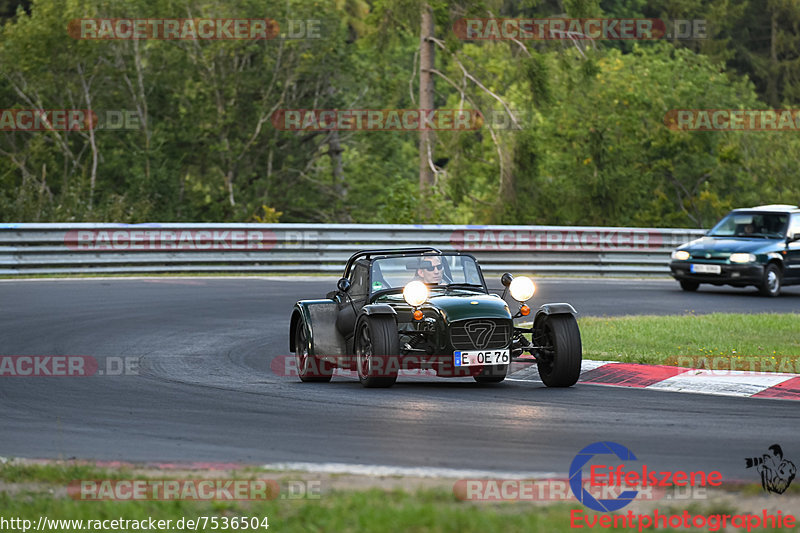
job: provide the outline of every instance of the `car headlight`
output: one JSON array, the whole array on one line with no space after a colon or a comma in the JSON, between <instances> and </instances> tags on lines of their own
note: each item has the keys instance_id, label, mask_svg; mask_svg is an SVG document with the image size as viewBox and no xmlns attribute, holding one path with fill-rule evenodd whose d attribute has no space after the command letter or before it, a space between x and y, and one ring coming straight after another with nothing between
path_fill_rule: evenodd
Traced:
<instances>
[{"instance_id":1,"label":"car headlight","mask_svg":"<svg viewBox=\"0 0 800 533\"><path fill-rule=\"evenodd\" d=\"M428 289L423 282L415 280L408 283L403 290L403 296L406 302L413 307L418 307L428 299Z\"/></svg>"},{"instance_id":2,"label":"car headlight","mask_svg":"<svg viewBox=\"0 0 800 533\"><path fill-rule=\"evenodd\" d=\"M535 286L533 281L529 278L525 276L519 276L512 280L509 286L509 290L512 297L519 302L524 302L530 299L535 294Z\"/></svg>"},{"instance_id":3,"label":"car headlight","mask_svg":"<svg viewBox=\"0 0 800 533\"><path fill-rule=\"evenodd\" d=\"M741 263L756 262L756 255L749 253L735 253L730 256L730 261L734 263Z\"/></svg>"},{"instance_id":4,"label":"car headlight","mask_svg":"<svg viewBox=\"0 0 800 533\"><path fill-rule=\"evenodd\" d=\"M686 260L690 258L690 253L684 250L678 250L672 252L671 257L674 260Z\"/></svg>"}]
</instances>

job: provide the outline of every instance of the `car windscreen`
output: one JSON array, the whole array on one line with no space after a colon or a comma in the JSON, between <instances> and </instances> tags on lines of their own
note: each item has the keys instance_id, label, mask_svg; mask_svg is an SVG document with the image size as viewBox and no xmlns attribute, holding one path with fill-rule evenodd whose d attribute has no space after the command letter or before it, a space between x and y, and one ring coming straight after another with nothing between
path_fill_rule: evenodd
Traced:
<instances>
[{"instance_id":1,"label":"car windscreen","mask_svg":"<svg viewBox=\"0 0 800 533\"><path fill-rule=\"evenodd\" d=\"M389 257L375 259L372 264L371 279L371 292L394 288L403 288L409 281L418 280L430 285L468 284L483 288L483 284L476 261L471 256L442 254Z\"/></svg>"},{"instance_id":2,"label":"car windscreen","mask_svg":"<svg viewBox=\"0 0 800 533\"><path fill-rule=\"evenodd\" d=\"M789 215L785 213L736 212L728 215L724 218L709 232L709 236L732 237L755 237L784 238Z\"/></svg>"}]
</instances>

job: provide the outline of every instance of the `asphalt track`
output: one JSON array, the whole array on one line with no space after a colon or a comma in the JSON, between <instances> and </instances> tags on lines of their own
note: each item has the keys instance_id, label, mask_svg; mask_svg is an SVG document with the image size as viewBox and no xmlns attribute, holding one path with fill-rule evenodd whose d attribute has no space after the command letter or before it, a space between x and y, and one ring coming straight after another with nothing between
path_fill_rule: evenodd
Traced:
<instances>
[{"instance_id":1,"label":"asphalt track","mask_svg":"<svg viewBox=\"0 0 800 533\"><path fill-rule=\"evenodd\" d=\"M772 443L780 443L787 458L800 461L800 411L796 402L710 396L584 385L552 390L535 381L481 386L470 380L402 379L389 390L363 389L354 378L335 378L331 384L307 384L271 372L271 358L288 354L288 318L294 300L319 296L330 290L335 280L161 278L146 280L69 280L0 282L0 355L89 355L98 358L129 357L140 363L137 375L76 377L0 377L0 456L145 461L200 461L262 463L287 462L340 463L566 474L576 452L593 441L608 440L627 445L648 468L720 471L728 478L757 480L757 474L745 470L743 458L762 455ZM758 298L753 291L712 288L693 294L682 293L673 281L541 280L534 302L569 301L584 315L800 311L800 288L789 288L779 299Z\"/></svg>"}]
</instances>

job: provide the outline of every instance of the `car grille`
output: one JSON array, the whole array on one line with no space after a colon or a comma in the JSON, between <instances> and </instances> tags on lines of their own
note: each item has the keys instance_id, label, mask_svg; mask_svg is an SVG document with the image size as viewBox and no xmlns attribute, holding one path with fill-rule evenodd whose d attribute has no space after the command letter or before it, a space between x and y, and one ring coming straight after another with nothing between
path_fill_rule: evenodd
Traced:
<instances>
[{"instance_id":1,"label":"car grille","mask_svg":"<svg viewBox=\"0 0 800 533\"><path fill-rule=\"evenodd\" d=\"M726 260L730 257L731 253L727 252L708 252L703 251L699 252L695 252L691 254L691 259L704 260Z\"/></svg>"},{"instance_id":2,"label":"car grille","mask_svg":"<svg viewBox=\"0 0 800 533\"><path fill-rule=\"evenodd\" d=\"M454 348L462 350L478 350L507 348L511 341L511 324L508 319L472 319L463 321L458 321L451 324L450 333L451 342Z\"/></svg>"}]
</instances>

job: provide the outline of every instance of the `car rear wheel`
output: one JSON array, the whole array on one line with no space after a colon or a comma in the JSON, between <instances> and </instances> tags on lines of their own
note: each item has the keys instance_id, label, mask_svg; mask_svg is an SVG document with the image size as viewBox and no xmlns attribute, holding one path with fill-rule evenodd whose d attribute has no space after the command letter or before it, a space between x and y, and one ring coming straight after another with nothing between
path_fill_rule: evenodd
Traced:
<instances>
[{"instance_id":1,"label":"car rear wheel","mask_svg":"<svg viewBox=\"0 0 800 533\"><path fill-rule=\"evenodd\" d=\"M540 377L545 385L549 387L568 387L573 385L577 382L580 375L582 358L582 350L580 332L575 318L571 315L550 315L543 320L540 327L534 331L534 338L537 345L541 347L537 356L537 366Z\"/></svg>"},{"instance_id":2,"label":"car rear wheel","mask_svg":"<svg viewBox=\"0 0 800 533\"><path fill-rule=\"evenodd\" d=\"M695 292L698 288L700 284L698 282L687 280L683 280L679 282L682 290L689 292Z\"/></svg>"},{"instance_id":3,"label":"car rear wheel","mask_svg":"<svg viewBox=\"0 0 800 533\"><path fill-rule=\"evenodd\" d=\"M333 369L331 364L325 361L321 361L313 354L311 354L304 321L302 319L298 321L295 331L295 357L299 379L303 382L329 382L332 377Z\"/></svg>"},{"instance_id":4,"label":"car rear wheel","mask_svg":"<svg viewBox=\"0 0 800 533\"><path fill-rule=\"evenodd\" d=\"M484 366L480 373L473 376L476 382L481 383L497 383L501 382L506 378L508 367L507 363L506 365L492 365Z\"/></svg>"},{"instance_id":5,"label":"car rear wheel","mask_svg":"<svg viewBox=\"0 0 800 533\"><path fill-rule=\"evenodd\" d=\"M782 278L780 269L775 263L769 263L765 269L761 284L758 287L761 294L765 296L775 297L780 294Z\"/></svg>"},{"instance_id":6,"label":"car rear wheel","mask_svg":"<svg viewBox=\"0 0 800 533\"><path fill-rule=\"evenodd\" d=\"M357 324L355 343L356 363L359 380L364 387L371 388L381 388L390 387L397 381L398 371L399 339L395 316L379 315L365 316Z\"/></svg>"}]
</instances>

